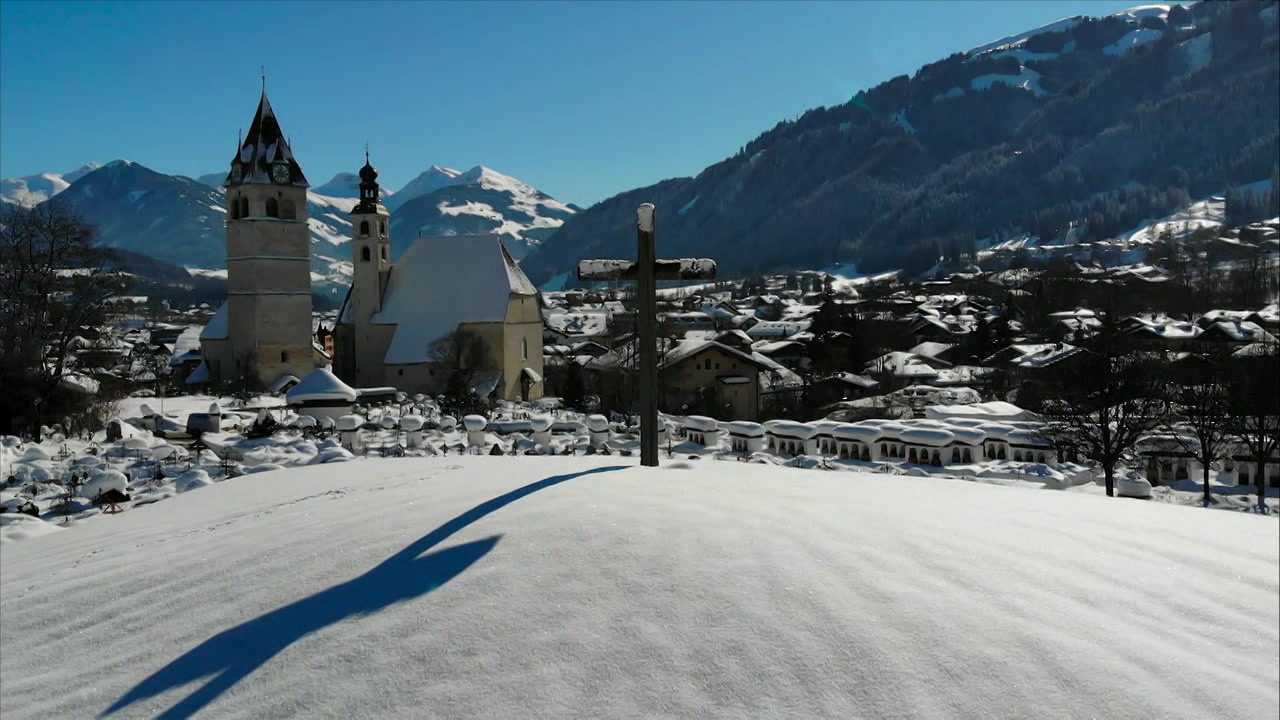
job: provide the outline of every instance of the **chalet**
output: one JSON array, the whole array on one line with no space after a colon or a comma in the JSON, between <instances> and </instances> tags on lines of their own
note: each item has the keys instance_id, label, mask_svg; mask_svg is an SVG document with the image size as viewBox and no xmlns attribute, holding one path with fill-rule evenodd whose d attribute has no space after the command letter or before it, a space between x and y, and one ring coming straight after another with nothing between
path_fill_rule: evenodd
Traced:
<instances>
[{"instance_id":1,"label":"chalet","mask_svg":"<svg viewBox=\"0 0 1280 720\"><path fill-rule=\"evenodd\" d=\"M845 372L825 376L810 383L808 391L814 393L820 406L826 406L844 400L852 400L874 396L879 393L880 383L868 376Z\"/></svg>"},{"instance_id":2,"label":"chalet","mask_svg":"<svg viewBox=\"0 0 1280 720\"><path fill-rule=\"evenodd\" d=\"M957 316L953 315L941 316L930 314L921 314L909 325L909 332L918 342L933 341L951 343L961 342L972 330L973 324L973 316Z\"/></svg>"},{"instance_id":3,"label":"chalet","mask_svg":"<svg viewBox=\"0 0 1280 720\"><path fill-rule=\"evenodd\" d=\"M1247 321L1219 321L1205 327L1197 339L1205 345L1216 344L1230 344L1273 343L1277 342L1276 337L1266 331L1255 322Z\"/></svg>"},{"instance_id":4,"label":"chalet","mask_svg":"<svg viewBox=\"0 0 1280 720\"><path fill-rule=\"evenodd\" d=\"M1194 349L1202 330L1200 327L1190 322L1176 320L1167 316L1142 314L1129 317L1120 322L1120 327L1138 347L1156 350L1185 351Z\"/></svg>"},{"instance_id":5,"label":"chalet","mask_svg":"<svg viewBox=\"0 0 1280 720\"><path fill-rule=\"evenodd\" d=\"M711 415L724 420L753 419L759 415L762 396L790 387L798 381L794 373L777 363L751 350L749 339L739 331L728 331L709 339L704 335L695 335L678 342L661 338L663 352L659 363L660 405L665 412ZM634 338L587 362L583 368L599 376L622 372L636 351Z\"/></svg>"},{"instance_id":6,"label":"chalet","mask_svg":"<svg viewBox=\"0 0 1280 720\"><path fill-rule=\"evenodd\" d=\"M792 340L761 340L751 345L754 351L794 370L800 368L806 359L806 344Z\"/></svg>"},{"instance_id":7,"label":"chalet","mask_svg":"<svg viewBox=\"0 0 1280 720\"><path fill-rule=\"evenodd\" d=\"M935 358L902 351L891 351L867 363L862 369L863 373L885 385L900 386L917 382L927 382L937 378L939 369L952 367L949 362Z\"/></svg>"}]
</instances>

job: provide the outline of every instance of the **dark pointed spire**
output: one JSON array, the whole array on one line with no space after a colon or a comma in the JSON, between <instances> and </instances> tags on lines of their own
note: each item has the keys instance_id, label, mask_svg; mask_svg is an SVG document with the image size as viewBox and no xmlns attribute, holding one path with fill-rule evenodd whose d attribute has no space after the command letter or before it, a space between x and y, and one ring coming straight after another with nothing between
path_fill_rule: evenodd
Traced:
<instances>
[{"instance_id":1,"label":"dark pointed spire","mask_svg":"<svg viewBox=\"0 0 1280 720\"><path fill-rule=\"evenodd\" d=\"M301 168L294 158L288 141L284 135L266 94L264 85L260 102L250 127L231 163L232 167L226 185L251 184L274 184L307 187L307 182Z\"/></svg>"}]
</instances>

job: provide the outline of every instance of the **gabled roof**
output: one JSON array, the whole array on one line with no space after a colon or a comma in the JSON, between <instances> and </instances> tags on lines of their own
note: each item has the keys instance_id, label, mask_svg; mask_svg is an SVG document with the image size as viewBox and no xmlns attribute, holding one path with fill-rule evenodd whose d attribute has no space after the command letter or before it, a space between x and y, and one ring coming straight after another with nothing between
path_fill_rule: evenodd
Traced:
<instances>
[{"instance_id":1,"label":"gabled roof","mask_svg":"<svg viewBox=\"0 0 1280 720\"><path fill-rule=\"evenodd\" d=\"M907 351L923 357L938 358L956 346L955 344L946 343L931 341L927 341L919 344Z\"/></svg>"},{"instance_id":2,"label":"gabled roof","mask_svg":"<svg viewBox=\"0 0 1280 720\"><path fill-rule=\"evenodd\" d=\"M712 340L700 342L681 342L666 353L659 363L660 368L670 367L696 356L709 349L715 349L749 364L765 370L772 369L770 363L763 362L761 358L754 353L746 353L739 349Z\"/></svg>"},{"instance_id":3,"label":"gabled roof","mask_svg":"<svg viewBox=\"0 0 1280 720\"><path fill-rule=\"evenodd\" d=\"M1213 324L1204 330L1202 340L1224 340L1229 342L1252 343L1273 343L1277 339L1256 323L1249 321L1240 322L1230 321L1220 321Z\"/></svg>"},{"instance_id":4,"label":"gabled roof","mask_svg":"<svg viewBox=\"0 0 1280 720\"><path fill-rule=\"evenodd\" d=\"M384 359L386 364L413 364L427 362L431 344L464 323L504 322L511 294L535 297L538 292L507 251L497 235L456 235L419 238L392 268L383 297L382 309L371 317L372 324L397 325ZM341 322L352 322L345 312Z\"/></svg>"},{"instance_id":5,"label":"gabled roof","mask_svg":"<svg viewBox=\"0 0 1280 720\"><path fill-rule=\"evenodd\" d=\"M232 165L239 163L243 169L241 177L237 178L234 172L229 172L223 185L227 187L242 184L272 184L272 167L277 164L285 164L289 169L289 181L285 184L301 187L309 187L301 168L296 161L267 97L264 88L254 118L237 154L232 160Z\"/></svg>"},{"instance_id":6,"label":"gabled roof","mask_svg":"<svg viewBox=\"0 0 1280 720\"><path fill-rule=\"evenodd\" d=\"M1040 343L1036 344L1013 344L988 359L988 363L997 358L1007 359L1010 365L1025 368L1040 368L1048 366L1072 356L1081 351L1079 347L1065 343Z\"/></svg>"},{"instance_id":7,"label":"gabled roof","mask_svg":"<svg viewBox=\"0 0 1280 720\"><path fill-rule=\"evenodd\" d=\"M864 371L879 373L889 372L902 375L899 371L913 365L924 366L935 369L951 367L951 363L937 358L904 351L891 351L863 365ZM916 371L915 374L932 374L922 371Z\"/></svg>"}]
</instances>

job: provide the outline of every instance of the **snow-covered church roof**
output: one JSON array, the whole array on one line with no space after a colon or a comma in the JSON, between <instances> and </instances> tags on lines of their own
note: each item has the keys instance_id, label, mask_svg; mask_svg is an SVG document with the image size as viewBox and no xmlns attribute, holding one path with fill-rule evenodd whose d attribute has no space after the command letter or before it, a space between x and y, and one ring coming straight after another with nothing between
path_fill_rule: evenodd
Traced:
<instances>
[{"instance_id":1,"label":"snow-covered church roof","mask_svg":"<svg viewBox=\"0 0 1280 720\"><path fill-rule=\"evenodd\" d=\"M419 238L393 267L383 297L382 309L371 318L373 324L393 324L397 327L384 359L386 364L410 364L427 362L431 343L465 323L505 321L510 294L534 296L537 290L507 251L497 235L455 235ZM349 298L339 322L351 323L353 310Z\"/></svg>"},{"instance_id":2,"label":"snow-covered church roof","mask_svg":"<svg viewBox=\"0 0 1280 720\"><path fill-rule=\"evenodd\" d=\"M308 187L307 181L293 154L266 95L264 87L255 115L248 132L231 163L232 167L223 186L232 186L244 183L270 183ZM287 178L282 181L273 178L273 168L277 165L287 169Z\"/></svg>"},{"instance_id":3,"label":"snow-covered church roof","mask_svg":"<svg viewBox=\"0 0 1280 720\"><path fill-rule=\"evenodd\" d=\"M199 340L220 340L229 338L228 313L227 303L224 301L199 334Z\"/></svg>"}]
</instances>

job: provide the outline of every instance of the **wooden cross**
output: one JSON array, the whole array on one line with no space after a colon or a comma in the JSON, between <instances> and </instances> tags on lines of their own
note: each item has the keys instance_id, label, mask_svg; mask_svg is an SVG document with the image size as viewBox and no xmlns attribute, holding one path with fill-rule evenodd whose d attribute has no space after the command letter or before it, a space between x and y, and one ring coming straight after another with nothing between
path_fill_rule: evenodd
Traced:
<instances>
[{"instance_id":1,"label":"wooden cross","mask_svg":"<svg viewBox=\"0 0 1280 720\"><path fill-rule=\"evenodd\" d=\"M638 372L640 404L641 444L641 466L658 467L657 353L656 282L660 280L710 280L716 277L716 263L709 259L656 259L654 229L655 207L646 202L637 209L637 260L583 260L578 264L577 275L581 281L637 281L637 307L639 358Z\"/></svg>"}]
</instances>

